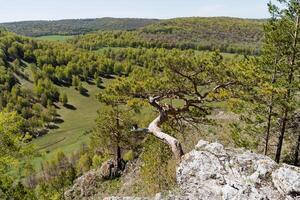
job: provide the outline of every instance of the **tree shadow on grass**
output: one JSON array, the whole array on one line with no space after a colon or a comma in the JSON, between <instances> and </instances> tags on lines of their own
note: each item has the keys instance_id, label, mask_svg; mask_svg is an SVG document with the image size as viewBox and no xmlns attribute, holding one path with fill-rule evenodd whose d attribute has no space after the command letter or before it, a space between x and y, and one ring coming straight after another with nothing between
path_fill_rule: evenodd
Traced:
<instances>
[{"instance_id":1,"label":"tree shadow on grass","mask_svg":"<svg viewBox=\"0 0 300 200\"><path fill-rule=\"evenodd\" d=\"M61 118L56 118L53 122L56 124L60 124L64 122L65 121Z\"/></svg>"},{"instance_id":2,"label":"tree shadow on grass","mask_svg":"<svg viewBox=\"0 0 300 200\"><path fill-rule=\"evenodd\" d=\"M87 89L83 88L81 92L80 90L80 94L86 97L89 97L90 96Z\"/></svg>"},{"instance_id":3,"label":"tree shadow on grass","mask_svg":"<svg viewBox=\"0 0 300 200\"><path fill-rule=\"evenodd\" d=\"M98 86L96 86L100 89L104 89L106 88L102 85Z\"/></svg>"},{"instance_id":4,"label":"tree shadow on grass","mask_svg":"<svg viewBox=\"0 0 300 200\"><path fill-rule=\"evenodd\" d=\"M50 124L46 127L49 129L58 129L60 127L55 124Z\"/></svg>"},{"instance_id":5,"label":"tree shadow on grass","mask_svg":"<svg viewBox=\"0 0 300 200\"><path fill-rule=\"evenodd\" d=\"M94 84L93 79L89 78L86 82L90 85L95 85L95 82Z\"/></svg>"},{"instance_id":6,"label":"tree shadow on grass","mask_svg":"<svg viewBox=\"0 0 300 200\"><path fill-rule=\"evenodd\" d=\"M56 108L54 109L59 109L61 108L57 105L55 104L57 103L53 103L53 106Z\"/></svg>"},{"instance_id":7,"label":"tree shadow on grass","mask_svg":"<svg viewBox=\"0 0 300 200\"><path fill-rule=\"evenodd\" d=\"M91 95L87 92L84 92L80 94L84 96L86 97L89 97Z\"/></svg>"},{"instance_id":8,"label":"tree shadow on grass","mask_svg":"<svg viewBox=\"0 0 300 200\"><path fill-rule=\"evenodd\" d=\"M35 134L35 136L33 137L37 138L47 134L49 131L49 129L45 128L40 130Z\"/></svg>"},{"instance_id":9,"label":"tree shadow on grass","mask_svg":"<svg viewBox=\"0 0 300 200\"><path fill-rule=\"evenodd\" d=\"M74 106L70 104L65 104L64 107L71 110L76 110L78 109Z\"/></svg>"}]
</instances>

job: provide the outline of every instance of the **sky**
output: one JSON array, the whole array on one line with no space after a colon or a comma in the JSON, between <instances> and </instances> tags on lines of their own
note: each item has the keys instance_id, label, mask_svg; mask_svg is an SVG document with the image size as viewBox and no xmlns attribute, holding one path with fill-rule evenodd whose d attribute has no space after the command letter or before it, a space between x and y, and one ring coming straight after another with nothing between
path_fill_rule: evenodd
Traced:
<instances>
[{"instance_id":1,"label":"sky","mask_svg":"<svg viewBox=\"0 0 300 200\"><path fill-rule=\"evenodd\" d=\"M162 19L180 17L202 16L206 17L213 16L225 16L247 18L265 18L269 17L268 13L267 4L269 0L0 0L0 22L24 21L31 20L46 20L69 19L90 18L113 17L148 18L158 18Z\"/></svg>"}]
</instances>

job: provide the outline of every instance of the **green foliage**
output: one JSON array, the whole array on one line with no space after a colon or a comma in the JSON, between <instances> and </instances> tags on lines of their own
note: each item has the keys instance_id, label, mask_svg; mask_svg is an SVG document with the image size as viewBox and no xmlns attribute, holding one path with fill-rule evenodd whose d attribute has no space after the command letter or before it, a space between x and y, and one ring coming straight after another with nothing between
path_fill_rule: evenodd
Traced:
<instances>
[{"instance_id":1,"label":"green foliage","mask_svg":"<svg viewBox=\"0 0 300 200\"><path fill-rule=\"evenodd\" d=\"M68 102L68 98L66 93L64 93L60 95L60 102L64 105L66 105Z\"/></svg>"},{"instance_id":2,"label":"green foliage","mask_svg":"<svg viewBox=\"0 0 300 200\"><path fill-rule=\"evenodd\" d=\"M103 81L101 80L102 79L97 76L95 79L95 82L98 88L101 88Z\"/></svg>"},{"instance_id":3,"label":"green foliage","mask_svg":"<svg viewBox=\"0 0 300 200\"><path fill-rule=\"evenodd\" d=\"M241 117L242 122L239 123L239 129L233 135L236 142L243 146L251 146L260 152L264 151L264 153L271 156L275 155L276 161L279 162L285 136L288 131L288 127L291 122L291 118L294 113L299 107L299 101L297 92L299 89L299 78L297 78L299 73L298 60L299 46L300 38L298 34L300 30L299 17L299 6L294 0L289 1L279 1L280 8L270 3L269 8L272 18L264 25L265 34L262 55L257 61L249 64L254 66L256 73L248 80L257 80L250 84L247 80L242 84L252 86L250 87L245 87L243 91L240 95L239 101L243 103ZM276 149L271 146L272 141L277 141ZM242 135L243 140L238 139L237 135Z\"/></svg>"},{"instance_id":4,"label":"green foliage","mask_svg":"<svg viewBox=\"0 0 300 200\"><path fill-rule=\"evenodd\" d=\"M158 140L154 136L150 136L147 140L145 144L145 149L141 155L141 159L143 163L141 170L141 178L145 188L145 193L148 195L153 195L159 192L167 190L175 186L176 182L176 174L175 170L176 162L172 157L172 153L169 148L165 144Z\"/></svg>"},{"instance_id":5,"label":"green foliage","mask_svg":"<svg viewBox=\"0 0 300 200\"><path fill-rule=\"evenodd\" d=\"M133 150L130 150L124 154L123 159L126 161L130 161L134 160L135 156L135 154Z\"/></svg>"},{"instance_id":6,"label":"green foliage","mask_svg":"<svg viewBox=\"0 0 300 200\"><path fill-rule=\"evenodd\" d=\"M0 149L0 155L1 159L0 164L0 173L5 173L9 169L17 165L18 161L21 156L26 156L27 152L31 148L23 148L24 143L23 145L22 137L24 129L24 119L18 115L17 114L16 112L12 112L2 111L4 112L0 112L0 140L1 144Z\"/></svg>"},{"instance_id":7,"label":"green foliage","mask_svg":"<svg viewBox=\"0 0 300 200\"><path fill-rule=\"evenodd\" d=\"M254 20L218 17L220 18L195 18L181 18L166 20L145 27L137 31L102 31L74 38L71 42L82 48L91 49L98 49L104 47L127 47L164 48L171 49L176 48L184 50L188 49L201 50L214 50L219 49L223 52L233 53L254 54L259 54L260 43L263 37L263 20Z\"/></svg>"},{"instance_id":8,"label":"green foliage","mask_svg":"<svg viewBox=\"0 0 300 200\"><path fill-rule=\"evenodd\" d=\"M173 99L180 102L176 104L170 103L167 105L175 110L185 110L184 116L190 116L203 119L205 122L205 118L211 111L213 102L223 101L229 98L234 92L229 86L232 84L238 85L241 80L246 80L254 73L248 65L239 65L240 63L225 62L220 54L216 53L212 53L203 55L198 55L191 51L183 52L176 50L168 52L165 56L156 60L161 64L154 68L137 68L127 77L118 78L101 93L99 97L103 102L108 103L115 101L125 103L134 109L147 105L149 97L161 96L160 101ZM198 101L200 97L203 101ZM190 104L191 101L195 102ZM213 89L217 86L217 89Z\"/></svg>"},{"instance_id":9,"label":"green foliage","mask_svg":"<svg viewBox=\"0 0 300 200\"><path fill-rule=\"evenodd\" d=\"M42 164L42 176L41 178L42 180L36 188L36 194L39 200L40 199L63 199L64 197L64 193L69 186L73 184L73 182L77 176L76 175L76 170L72 163L70 161L68 157L62 152L58 152L56 155L56 158L50 161L47 161Z\"/></svg>"},{"instance_id":10,"label":"green foliage","mask_svg":"<svg viewBox=\"0 0 300 200\"><path fill-rule=\"evenodd\" d=\"M1 142L0 151L0 198L3 199L35 199L33 195L31 190L23 186L18 178L7 173L11 170L18 170L20 167L21 158L25 161L28 159L33 152L33 148L32 145L25 145L23 141L22 132L24 125L24 121L16 112L12 112L2 111L0 114L0 144Z\"/></svg>"},{"instance_id":11,"label":"green foliage","mask_svg":"<svg viewBox=\"0 0 300 200\"><path fill-rule=\"evenodd\" d=\"M93 168L97 168L101 167L102 163L107 160L108 160L108 157L106 156L102 156L95 154L92 159L92 164Z\"/></svg>"},{"instance_id":12,"label":"green foliage","mask_svg":"<svg viewBox=\"0 0 300 200\"><path fill-rule=\"evenodd\" d=\"M91 166L93 165L93 161L91 157L87 154L83 154L80 158L77 164L77 171L82 172L80 173L88 172L86 171L90 170Z\"/></svg>"},{"instance_id":13,"label":"green foliage","mask_svg":"<svg viewBox=\"0 0 300 200\"><path fill-rule=\"evenodd\" d=\"M259 134L259 132L255 132L252 130L251 129L252 127L248 125L249 126L242 126L239 124L236 123L231 125L232 129L231 136L234 142L235 146L239 147L239 148L241 147L249 149L257 149L259 142L260 144L261 137ZM249 134L251 131L252 135Z\"/></svg>"},{"instance_id":14,"label":"green foliage","mask_svg":"<svg viewBox=\"0 0 300 200\"><path fill-rule=\"evenodd\" d=\"M80 80L78 76L73 76L72 79L72 86L74 86L77 90L80 84Z\"/></svg>"},{"instance_id":15,"label":"green foliage","mask_svg":"<svg viewBox=\"0 0 300 200\"><path fill-rule=\"evenodd\" d=\"M84 95L86 92L86 90L81 83L80 83L78 87L78 90L80 94Z\"/></svg>"},{"instance_id":16,"label":"green foliage","mask_svg":"<svg viewBox=\"0 0 300 200\"><path fill-rule=\"evenodd\" d=\"M112 154L116 155L118 148L124 149L125 148L131 148L134 146L132 142L133 139L130 131L134 123L131 119L130 111L125 110L129 108L124 108L121 106L117 106L113 107L109 106L108 107L104 107L98 111L98 116L96 120L96 126L91 137L90 147L98 152L102 152L102 154L106 154L106 149L110 150Z\"/></svg>"}]
</instances>

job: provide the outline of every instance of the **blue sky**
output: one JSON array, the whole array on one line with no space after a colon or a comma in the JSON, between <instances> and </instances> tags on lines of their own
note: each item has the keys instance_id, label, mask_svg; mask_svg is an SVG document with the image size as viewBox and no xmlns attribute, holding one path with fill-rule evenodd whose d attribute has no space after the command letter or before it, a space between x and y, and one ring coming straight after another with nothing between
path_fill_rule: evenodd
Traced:
<instances>
[{"instance_id":1,"label":"blue sky","mask_svg":"<svg viewBox=\"0 0 300 200\"><path fill-rule=\"evenodd\" d=\"M48 20L61 19L84 18L113 17L127 17L150 18L169 18L195 16L225 16L249 18L264 18L269 17L266 3L270 0L0 0L0 22L18 21L27 20Z\"/></svg>"}]
</instances>

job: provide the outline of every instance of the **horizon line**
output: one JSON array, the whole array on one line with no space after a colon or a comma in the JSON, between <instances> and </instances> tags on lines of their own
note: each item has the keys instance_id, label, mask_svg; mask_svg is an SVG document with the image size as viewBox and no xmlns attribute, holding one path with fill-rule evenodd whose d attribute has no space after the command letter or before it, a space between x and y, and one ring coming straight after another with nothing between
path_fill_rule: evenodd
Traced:
<instances>
[{"instance_id":1,"label":"horizon line","mask_svg":"<svg viewBox=\"0 0 300 200\"><path fill-rule=\"evenodd\" d=\"M265 20L270 18L258 18L252 17L254 18L244 17L225 16L183 16L179 17L161 18L156 18L138 17L111 17L105 16L107 17L96 17L78 18L70 18L52 19L37 19L23 20L9 21L5 21L1 22L0 20L0 24L16 23L29 22L53 22L71 20L88 20L103 19L107 18L114 19L135 19L154 20L168 20L182 18L232 18L236 19L253 20Z\"/></svg>"}]
</instances>

